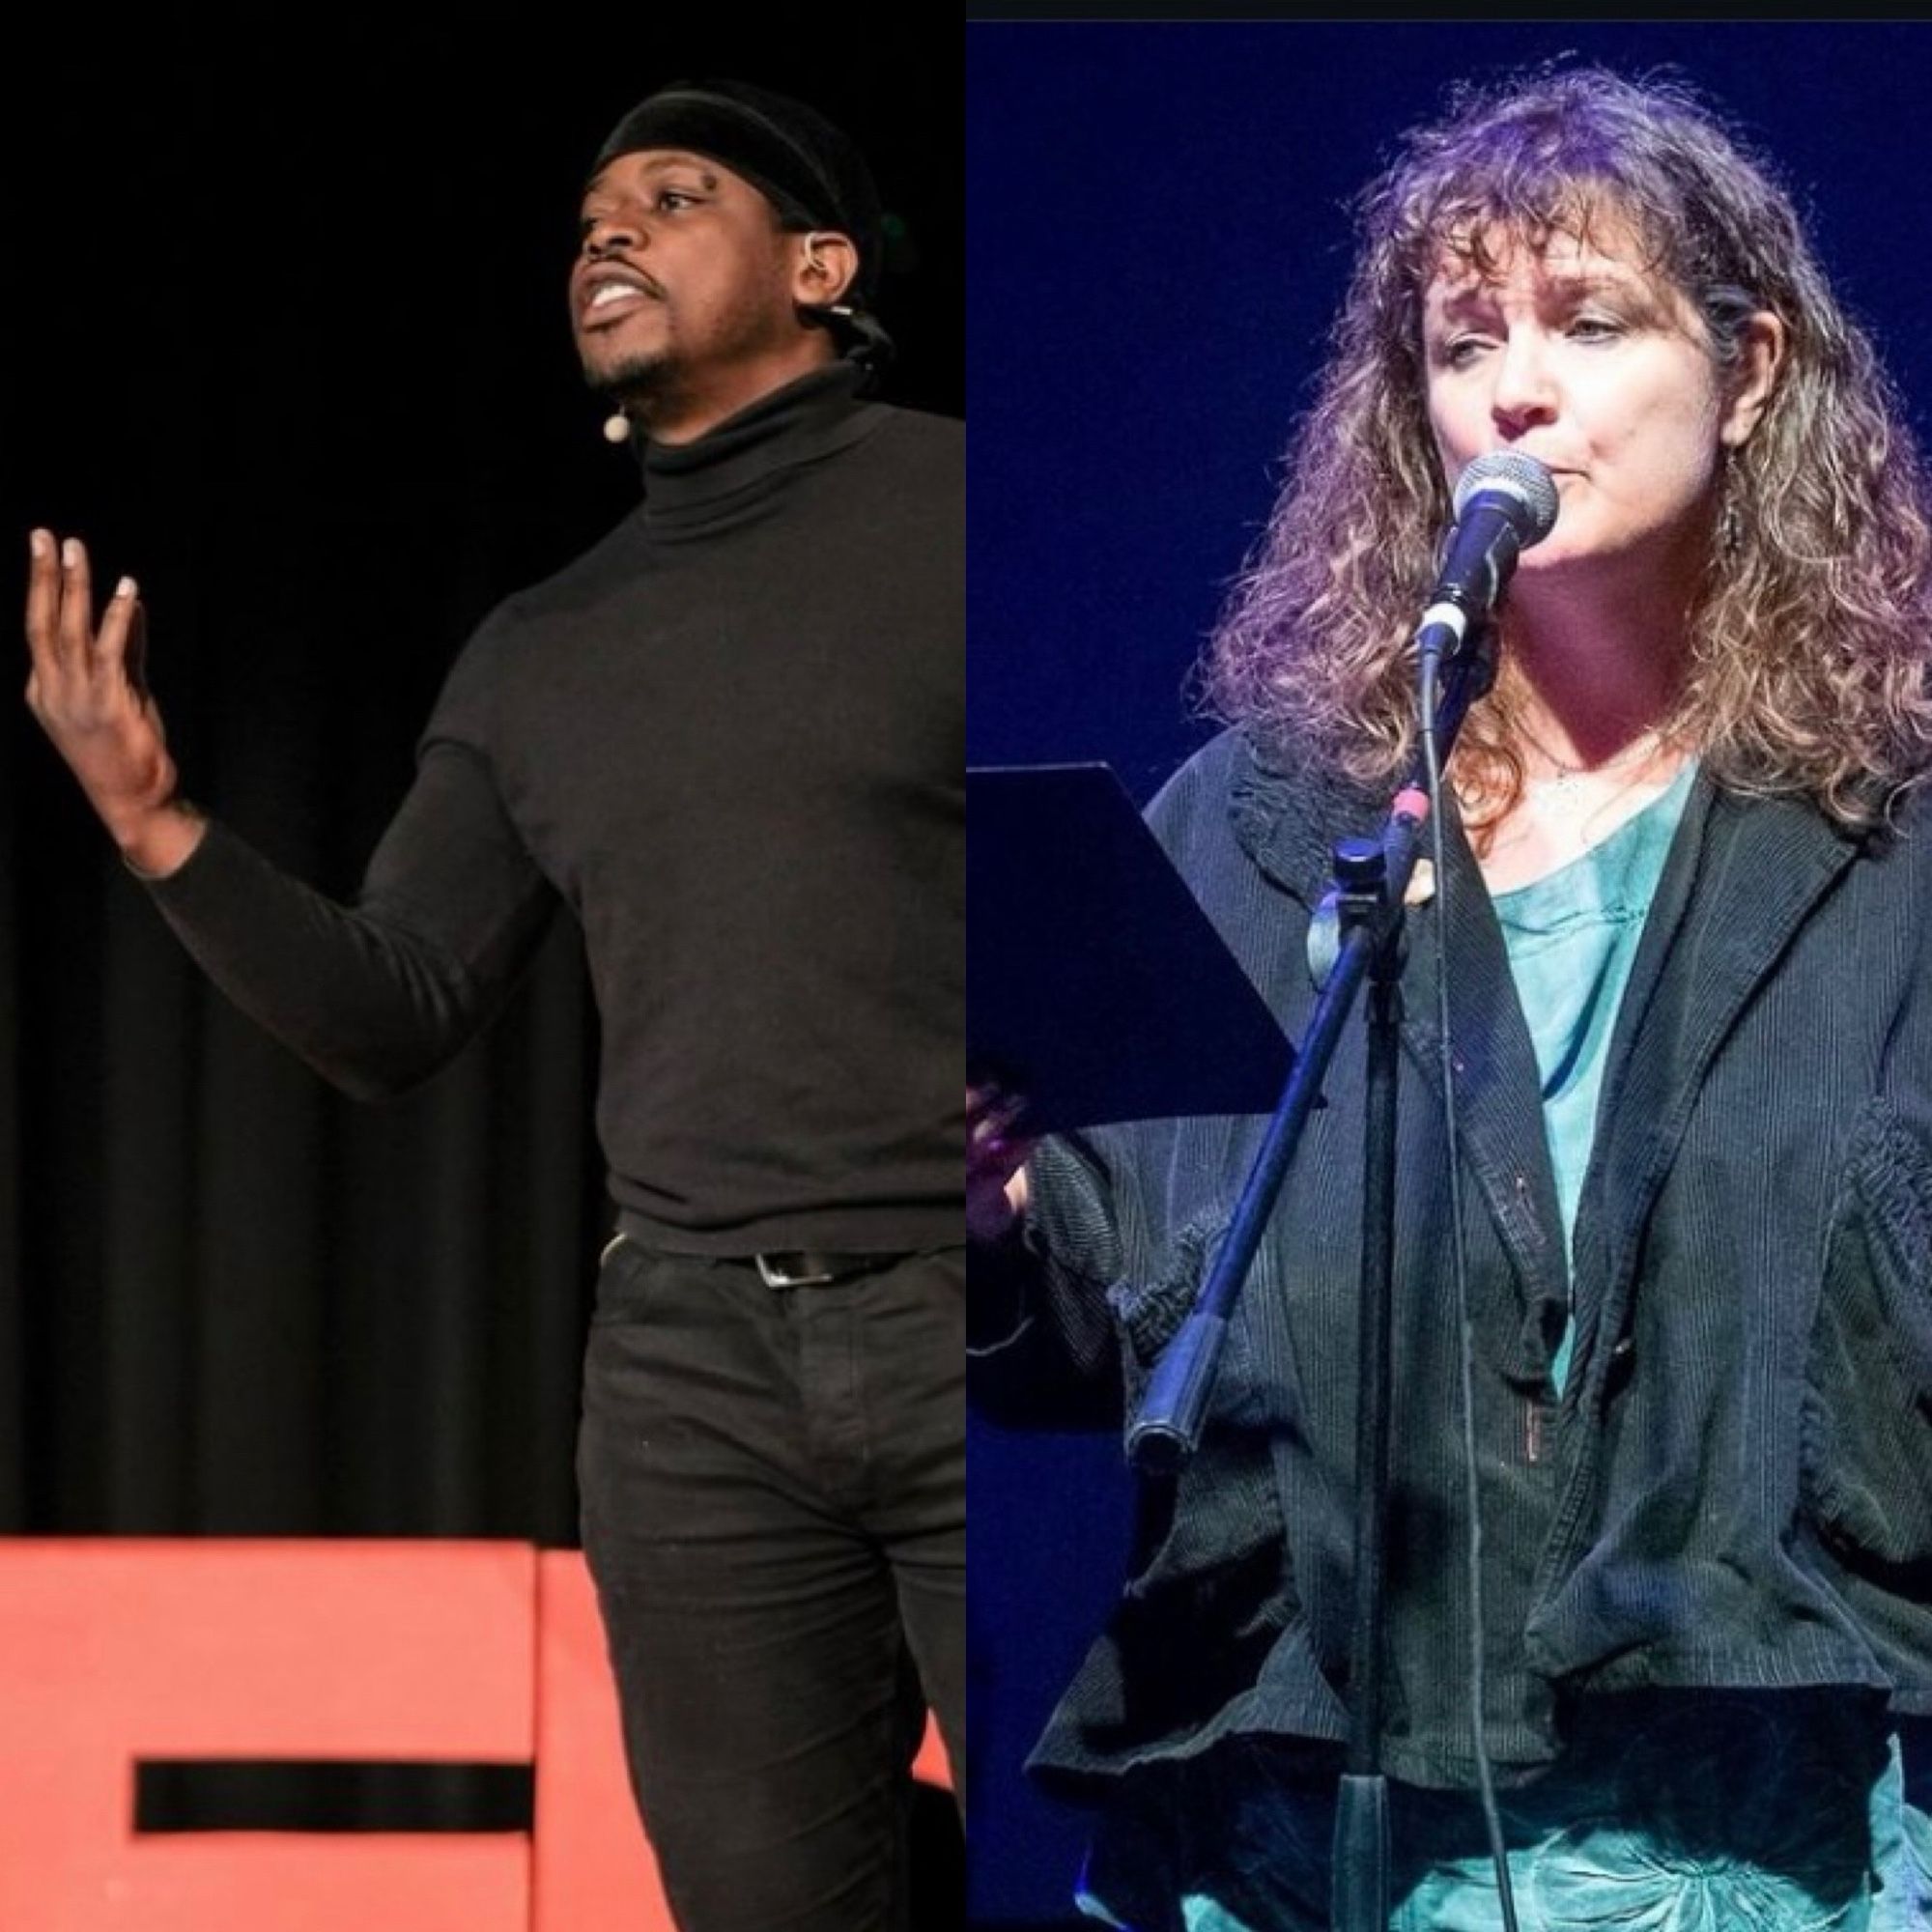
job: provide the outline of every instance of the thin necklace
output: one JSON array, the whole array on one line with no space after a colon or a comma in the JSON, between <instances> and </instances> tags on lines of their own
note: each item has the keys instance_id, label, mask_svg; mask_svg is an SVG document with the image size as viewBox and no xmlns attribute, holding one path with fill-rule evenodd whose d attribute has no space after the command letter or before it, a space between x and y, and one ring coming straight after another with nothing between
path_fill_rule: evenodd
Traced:
<instances>
[{"instance_id":1,"label":"thin necklace","mask_svg":"<svg viewBox=\"0 0 1932 1932\"><path fill-rule=\"evenodd\" d=\"M1653 726L1611 757L1595 765L1569 762L1557 756L1519 721L1515 727L1517 734L1555 770L1552 777L1525 781L1525 784L1560 795L1578 786L1583 778L1614 773L1649 755L1662 746L1662 731Z\"/></svg>"}]
</instances>

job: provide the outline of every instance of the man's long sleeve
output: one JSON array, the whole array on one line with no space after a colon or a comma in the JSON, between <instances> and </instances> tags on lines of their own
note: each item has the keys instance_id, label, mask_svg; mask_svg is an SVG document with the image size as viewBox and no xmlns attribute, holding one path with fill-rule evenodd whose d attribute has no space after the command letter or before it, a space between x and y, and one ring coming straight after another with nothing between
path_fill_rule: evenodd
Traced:
<instances>
[{"instance_id":1,"label":"man's long sleeve","mask_svg":"<svg viewBox=\"0 0 1932 1932\"><path fill-rule=\"evenodd\" d=\"M150 883L151 895L187 949L232 1001L331 1082L359 1098L389 1097L422 1081L447 1062L497 1011L543 935L556 899L504 813L486 765L465 748L444 742L427 748L413 787L380 843L354 906L344 906L286 874L219 822L211 822L198 849L175 874Z\"/></svg>"}]
</instances>

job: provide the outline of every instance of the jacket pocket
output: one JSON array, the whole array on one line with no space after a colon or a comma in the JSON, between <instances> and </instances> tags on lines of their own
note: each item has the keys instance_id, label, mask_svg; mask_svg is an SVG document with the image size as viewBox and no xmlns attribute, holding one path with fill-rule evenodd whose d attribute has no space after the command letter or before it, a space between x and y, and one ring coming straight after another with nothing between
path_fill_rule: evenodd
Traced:
<instances>
[{"instance_id":1,"label":"jacket pocket","mask_svg":"<svg viewBox=\"0 0 1932 1932\"><path fill-rule=\"evenodd\" d=\"M1853 1134L1826 1249L1821 1298L1808 1359L1804 1419L1804 1497L1829 1546L1857 1569L1932 1569L1932 1153L1882 1097L1868 1104Z\"/></svg>"}]
</instances>

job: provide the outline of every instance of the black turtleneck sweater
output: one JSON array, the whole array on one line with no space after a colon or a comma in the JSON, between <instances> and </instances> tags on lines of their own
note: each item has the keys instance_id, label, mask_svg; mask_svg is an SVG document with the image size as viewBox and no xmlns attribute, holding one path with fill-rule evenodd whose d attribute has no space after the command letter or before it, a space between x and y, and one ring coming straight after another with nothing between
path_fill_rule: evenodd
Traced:
<instances>
[{"instance_id":1,"label":"black turtleneck sweater","mask_svg":"<svg viewBox=\"0 0 1932 1932\"><path fill-rule=\"evenodd\" d=\"M725 1255L800 1246L879 1252L963 1240L964 793L963 426L854 399L855 372L842 363L788 384L689 445L644 447L644 502L610 535L555 577L508 600L485 621L453 668L422 742L418 777L349 909L290 879L217 822L183 868L150 888L164 915L224 991L330 1080L363 1096L394 1094L435 1071L494 1014L541 937L559 895L581 921L603 1026L598 1122L614 1198L671 1248Z\"/></svg>"}]
</instances>

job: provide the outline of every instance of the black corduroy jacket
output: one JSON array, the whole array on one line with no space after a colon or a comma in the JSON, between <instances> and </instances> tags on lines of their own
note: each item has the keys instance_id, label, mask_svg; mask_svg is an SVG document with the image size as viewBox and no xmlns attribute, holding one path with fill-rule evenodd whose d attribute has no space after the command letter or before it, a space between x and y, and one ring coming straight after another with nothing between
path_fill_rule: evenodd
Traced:
<instances>
[{"instance_id":1,"label":"black corduroy jacket","mask_svg":"<svg viewBox=\"0 0 1932 1932\"><path fill-rule=\"evenodd\" d=\"M1461 830L1451 826L1446 922L1473 1321L1488 1668L1487 1742L1504 1776L1526 1776L1560 1753L1569 1697L1640 1687L1868 1686L1904 1713L1932 1712L1932 830L1921 811L1887 839L1848 838L1804 801L1735 798L1699 776L1665 866L1617 1021L1568 1270L1531 1042L1489 896ZM1177 1482L1146 1484L1122 1599L1049 1724L1033 1768L1075 1788L1242 1735L1337 1741L1346 1733L1363 1050L1351 1027L1233 1322L1201 1450ZM1047 1143L1035 1157L1024 1260L982 1261L979 1289L999 1332L974 1361L976 1399L998 1420L1057 1423L1134 1406L1151 1366L1186 1313L1265 1122L1245 1117L1133 1123ZM1399 1152L1386 1769L1406 1782L1471 1783L1459 1363L1432 991L1445 900L1410 909ZM1304 944L1337 837L1379 823L1378 798L1270 760L1231 731L1183 766L1149 810L1158 837L1293 1038L1313 1005ZM1569 1299L1577 1324L1574 1361L1560 1401L1548 1374ZM1012 1331L991 1306L1017 1278L1032 1305Z\"/></svg>"}]
</instances>

